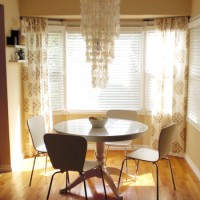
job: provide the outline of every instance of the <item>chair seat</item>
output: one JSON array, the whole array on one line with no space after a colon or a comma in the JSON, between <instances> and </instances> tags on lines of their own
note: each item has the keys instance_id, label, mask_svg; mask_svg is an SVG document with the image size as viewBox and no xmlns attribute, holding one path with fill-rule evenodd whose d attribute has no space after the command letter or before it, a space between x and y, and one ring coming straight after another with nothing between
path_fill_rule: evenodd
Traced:
<instances>
[{"instance_id":1,"label":"chair seat","mask_svg":"<svg viewBox=\"0 0 200 200\"><path fill-rule=\"evenodd\" d=\"M159 157L159 155L158 151L152 149L146 148L141 148L137 150L135 150L135 151L128 154L127 155L126 157L128 158L132 158L138 160L143 160L149 162L154 162L158 161Z\"/></svg>"},{"instance_id":2,"label":"chair seat","mask_svg":"<svg viewBox=\"0 0 200 200\"><path fill-rule=\"evenodd\" d=\"M84 172L99 166L99 162L97 161L90 161L86 160L84 164L83 170Z\"/></svg>"},{"instance_id":3,"label":"chair seat","mask_svg":"<svg viewBox=\"0 0 200 200\"><path fill-rule=\"evenodd\" d=\"M37 151L43 153L47 153L47 150L45 145L43 144L41 145L37 147L36 146Z\"/></svg>"},{"instance_id":4,"label":"chair seat","mask_svg":"<svg viewBox=\"0 0 200 200\"><path fill-rule=\"evenodd\" d=\"M128 146L132 144L132 140L125 140L125 141L111 142L105 142L106 145L113 146L119 146L123 147Z\"/></svg>"}]
</instances>

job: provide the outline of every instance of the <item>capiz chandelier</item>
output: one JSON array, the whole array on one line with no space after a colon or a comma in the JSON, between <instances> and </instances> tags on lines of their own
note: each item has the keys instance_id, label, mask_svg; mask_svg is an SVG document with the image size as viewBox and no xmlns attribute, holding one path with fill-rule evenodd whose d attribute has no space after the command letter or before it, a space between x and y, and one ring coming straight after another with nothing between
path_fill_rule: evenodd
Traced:
<instances>
[{"instance_id":1,"label":"capiz chandelier","mask_svg":"<svg viewBox=\"0 0 200 200\"><path fill-rule=\"evenodd\" d=\"M120 9L119 5L121 0L80 0L81 4L81 33L85 39L86 45L86 60L92 64L92 83L93 87L105 88L108 80L108 64L113 60L114 56L114 52L115 38L119 35L120 25Z\"/></svg>"}]
</instances>

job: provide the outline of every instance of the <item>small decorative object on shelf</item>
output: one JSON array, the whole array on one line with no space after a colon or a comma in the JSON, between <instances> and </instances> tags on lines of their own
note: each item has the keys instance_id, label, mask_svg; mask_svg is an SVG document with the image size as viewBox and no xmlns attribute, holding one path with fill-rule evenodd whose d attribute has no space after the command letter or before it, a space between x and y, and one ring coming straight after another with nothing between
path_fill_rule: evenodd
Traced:
<instances>
[{"instance_id":1,"label":"small decorative object on shelf","mask_svg":"<svg viewBox=\"0 0 200 200\"><path fill-rule=\"evenodd\" d=\"M20 34L19 44L21 45L25 45L26 40L24 35L22 34Z\"/></svg>"},{"instance_id":2,"label":"small decorative object on shelf","mask_svg":"<svg viewBox=\"0 0 200 200\"><path fill-rule=\"evenodd\" d=\"M7 37L7 44L8 46L21 45L25 45L25 35L24 35L18 30L11 30L11 36Z\"/></svg>"},{"instance_id":3,"label":"small decorative object on shelf","mask_svg":"<svg viewBox=\"0 0 200 200\"><path fill-rule=\"evenodd\" d=\"M16 52L18 55L18 60L25 60L25 53L23 49L21 47L19 50L18 48Z\"/></svg>"},{"instance_id":4,"label":"small decorative object on shelf","mask_svg":"<svg viewBox=\"0 0 200 200\"><path fill-rule=\"evenodd\" d=\"M15 51L12 53L10 62L27 62L26 57L26 47L22 45L17 45L13 46L15 48Z\"/></svg>"},{"instance_id":5,"label":"small decorative object on shelf","mask_svg":"<svg viewBox=\"0 0 200 200\"><path fill-rule=\"evenodd\" d=\"M19 56L17 50L16 50L15 54L12 58L11 60L14 61L18 61L19 60Z\"/></svg>"},{"instance_id":6,"label":"small decorative object on shelf","mask_svg":"<svg viewBox=\"0 0 200 200\"><path fill-rule=\"evenodd\" d=\"M7 45L18 45L19 43L20 31L18 30L11 30L11 36L9 37L7 37Z\"/></svg>"}]
</instances>

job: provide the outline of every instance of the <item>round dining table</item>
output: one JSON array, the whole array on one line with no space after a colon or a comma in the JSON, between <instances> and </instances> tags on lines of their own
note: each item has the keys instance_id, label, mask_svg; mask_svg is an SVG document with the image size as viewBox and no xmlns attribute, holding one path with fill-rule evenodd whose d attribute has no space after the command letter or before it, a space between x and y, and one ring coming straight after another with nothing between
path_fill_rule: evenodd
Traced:
<instances>
[{"instance_id":1,"label":"round dining table","mask_svg":"<svg viewBox=\"0 0 200 200\"><path fill-rule=\"evenodd\" d=\"M117 189L111 176L111 174L119 175L119 169L112 167L107 167L104 165L105 151L104 143L110 141L108 142L112 142L127 140L131 140L135 139L144 135L148 129L148 127L146 124L136 121L120 119L108 118L106 125L102 128L93 128L88 118L80 119L67 120L54 125L54 129L57 133L66 134L78 135L83 137L89 142L96 142L96 159L103 165L104 178L112 190L115 196L120 199L124 199L119 194ZM101 177L99 170L89 172L85 175L86 179L93 177ZM61 190L61 193L74 187L82 181L80 177L77 179L66 188Z\"/></svg>"}]
</instances>

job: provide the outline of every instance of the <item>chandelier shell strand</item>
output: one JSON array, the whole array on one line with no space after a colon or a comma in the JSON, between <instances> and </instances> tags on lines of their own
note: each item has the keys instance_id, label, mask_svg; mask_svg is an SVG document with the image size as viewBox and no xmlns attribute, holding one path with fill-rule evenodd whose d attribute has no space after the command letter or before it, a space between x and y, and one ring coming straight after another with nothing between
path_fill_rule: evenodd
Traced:
<instances>
[{"instance_id":1,"label":"chandelier shell strand","mask_svg":"<svg viewBox=\"0 0 200 200\"><path fill-rule=\"evenodd\" d=\"M115 39L118 37L120 28L120 0L80 0L81 4L81 33L85 39L86 45L86 60L91 63L92 67L92 83L93 87L105 88L108 80L108 64L111 63L114 57L114 53Z\"/></svg>"}]
</instances>

